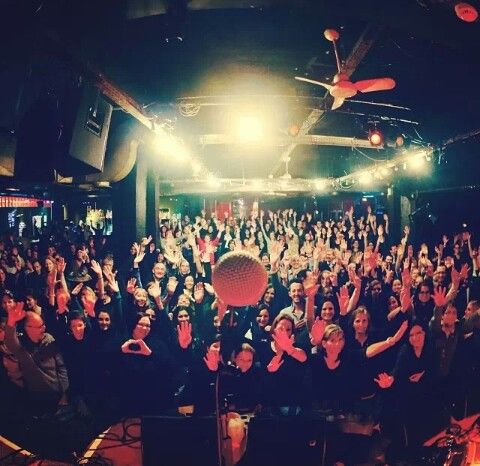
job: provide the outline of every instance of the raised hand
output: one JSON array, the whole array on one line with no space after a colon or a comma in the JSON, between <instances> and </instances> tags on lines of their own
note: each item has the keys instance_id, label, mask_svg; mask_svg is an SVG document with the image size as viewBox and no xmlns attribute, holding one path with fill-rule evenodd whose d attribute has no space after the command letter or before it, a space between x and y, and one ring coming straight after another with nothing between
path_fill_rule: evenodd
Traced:
<instances>
[{"instance_id":1,"label":"raised hand","mask_svg":"<svg viewBox=\"0 0 480 466\"><path fill-rule=\"evenodd\" d=\"M340 315L342 315L343 316L347 314L348 304L350 299L347 286L343 285L345 286L342 286L337 294L337 298L339 306Z\"/></svg>"},{"instance_id":2,"label":"raised hand","mask_svg":"<svg viewBox=\"0 0 480 466\"><path fill-rule=\"evenodd\" d=\"M66 267L66 263L64 258L62 257L58 257L57 264L57 271L60 275L64 274Z\"/></svg>"},{"instance_id":3,"label":"raised hand","mask_svg":"<svg viewBox=\"0 0 480 466\"><path fill-rule=\"evenodd\" d=\"M202 282L200 282L195 285L194 292L193 296L196 303L199 304L203 301L205 292L204 291L204 286Z\"/></svg>"},{"instance_id":4,"label":"raised hand","mask_svg":"<svg viewBox=\"0 0 480 466\"><path fill-rule=\"evenodd\" d=\"M172 276L173 277L169 277L167 284L167 292L169 296L172 296L174 294L178 284L178 279L177 281L176 277Z\"/></svg>"},{"instance_id":5,"label":"raised hand","mask_svg":"<svg viewBox=\"0 0 480 466\"><path fill-rule=\"evenodd\" d=\"M410 382L416 383L420 381L423 376L425 372L426 371L422 371L417 373L412 374L409 378Z\"/></svg>"},{"instance_id":6,"label":"raised hand","mask_svg":"<svg viewBox=\"0 0 480 466\"><path fill-rule=\"evenodd\" d=\"M136 255L133 262L135 263L133 264L138 266L138 264L144 259L145 255L145 252L143 251L139 251Z\"/></svg>"},{"instance_id":7,"label":"raised hand","mask_svg":"<svg viewBox=\"0 0 480 466\"><path fill-rule=\"evenodd\" d=\"M78 295L83 287L83 283L78 283L71 291L71 295L74 296Z\"/></svg>"},{"instance_id":8,"label":"raised hand","mask_svg":"<svg viewBox=\"0 0 480 466\"><path fill-rule=\"evenodd\" d=\"M384 372L379 374L378 375L374 380L379 386L380 388L385 389L390 388L394 381L394 377L390 375Z\"/></svg>"},{"instance_id":9,"label":"raised hand","mask_svg":"<svg viewBox=\"0 0 480 466\"><path fill-rule=\"evenodd\" d=\"M210 283L206 282L205 281L204 286L205 291L211 295L214 295L215 293L213 286Z\"/></svg>"},{"instance_id":10,"label":"raised hand","mask_svg":"<svg viewBox=\"0 0 480 466\"><path fill-rule=\"evenodd\" d=\"M277 327L274 332L272 336L276 346L276 348L288 354L292 353L294 341L294 336L292 335L289 337L285 330L281 327Z\"/></svg>"},{"instance_id":11,"label":"raised hand","mask_svg":"<svg viewBox=\"0 0 480 466\"><path fill-rule=\"evenodd\" d=\"M469 273L470 269L468 265L466 263L462 265L460 273L460 278L463 280L467 280Z\"/></svg>"},{"instance_id":12,"label":"raised hand","mask_svg":"<svg viewBox=\"0 0 480 466\"><path fill-rule=\"evenodd\" d=\"M206 365L210 371L217 371L219 366L220 356L219 351L211 348L210 347L206 355L203 359Z\"/></svg>"},{"instance_id":13,"label":"raised hand","mask_svg":"<svg viewBox=\"0 0 480 466\"><path fill-rule=\"evenodd\" d=\"M146 246L152 241L152 236L150 235L147 237L142 238L141 243L141 245L145 247Z\"/></svg>"},{"instance_id":14,"label":"raised hand","mask_svg":"<svg viewBox=\"0 0 480 466\"><path fill-rule=\"evenodd\" d=\"M127 283L127 285L126 289L128 293L133 294L135 290L136 286L136 282L137 282L136 278L130 278Z\"/></svg>"},{"instance_id":15,"label":"raised hand","mask_svg":"<svg viewBox=\"0 0 480 466\"><path fill-rule=\"evenodd\" d=\"M283 358L283 353L279 353L274 356L270 362L267 367L268 372L275 372L279 370L284 361Z\"/></svg>"},{"instance_id":16,"label":"raised hand","mask_svg":"<svg viewBox=\"0 0 480 466\"><path fill-rule=\"evenodd\" d=\"M180 347L184 349L188 348L189 347L192 341L192 327L191 323L186 321L182 321L178 326L177 324L177 332L178 340Z\"/></svg>"},{"instance_id":17,"label":"raised hand","mask_svg":"<svg viewBox=\"0 0 480 466\"><path fill-rule=\"evenodd\" d=\"M22 320L25 316L24 303L22 302L16 302L9 306L6 310L8 314L8 323L10 326L14 326L18 321Z\"/></svg>"},{"instance_id":18,"label":"raised hand","mask_svg":"<svg viewBox=\"0 0 480 466\"><path fill-rule=\"evenodd\" d=\"M95 273L99 276L102 275L102 270L99 263L97 261L93 260L90 263L90 265L94 273Z\"/></svg>"},{"instance_id":19,"label":"raised hand","mask_svg":"<svg viewBox=\"0 0 480 466\"><path fill-rule=\"evenodd\" d=\"M131 339L129 339L123 343L121 347L122 352L125 353L136 353L140 351L138 350L131 350L129 346L133 343L138 344L137 340Z\"/></svg>"},{"instance_id":20,"label":"raised hand","mask_svg":"<svg viewBox=\"0 0 480 466\"><path fill-rule=\"evenodd\" d=\"M145 342L145 341L141 339L142 340L137 340L136 343L140 346L140 350L137 352L145 356L150 356L152 353L152 351Z\"/></svg>"},{"instance_id":21,"label":"raised hand","mask_svg":"<svg viewBox=\"0 0 480 466\"><path fill-rule=\"evenodd\" d=\"M319 345L323 338L323 337L327 323L323 320L318 317L317 317L314 322L310 331L310 336L311 344L317 346L315 345Z\"/></svg>"},{"instance_id":22,"label":"raised hand","mask_svg":"<svg viewBox=\"0 0 480 466\"><path fill-rule=\"evenodd\" d=\"M446 305L447 304L446 293L446 288L444 287L438 287L434 290L433 299L436 307L442 307Z\"/></svg>"},{"instance_id":23,"label":"raised hand","mask_svg":"<svg viewBox=\"0 0 480 466\"><path fill-rule=\"evenodd\" d=\"M154 299L159 298L161 295L161 291L159 283L158 283L154 281L154 282L151 283L147 290L149 295Z\"/></svg>"}]
</instances>

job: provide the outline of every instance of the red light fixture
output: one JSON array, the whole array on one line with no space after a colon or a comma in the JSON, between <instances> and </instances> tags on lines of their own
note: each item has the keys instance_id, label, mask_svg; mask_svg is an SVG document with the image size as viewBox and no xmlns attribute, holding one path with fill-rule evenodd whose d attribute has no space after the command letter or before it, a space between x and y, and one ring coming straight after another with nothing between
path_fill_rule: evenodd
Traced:
<instances>
[{"instance_id":1,"label":"red light fixture","mask_svg":"<svg viewBox=\"0 0 480 466\"><path fill-rule=\"evenodd\" d=\"M369 139L371 145L375 147L379 147L379 146L383 145L384 139L384 137L381 131L375 128L370 130L369 131L368 139Z\"/></svg>"},{"instance_id":2,"label":"red light fixture","mask_svg":"<svg viewBox=\"0 0 480 466\"><path fill-rule=\"evenodd\" d=\"M478 17L478 12L476 8L470 4L465 2L461 2L454 5L455 12L458 18L466 22L472 23L476 21Z\"/></svg>"}]
</instances>

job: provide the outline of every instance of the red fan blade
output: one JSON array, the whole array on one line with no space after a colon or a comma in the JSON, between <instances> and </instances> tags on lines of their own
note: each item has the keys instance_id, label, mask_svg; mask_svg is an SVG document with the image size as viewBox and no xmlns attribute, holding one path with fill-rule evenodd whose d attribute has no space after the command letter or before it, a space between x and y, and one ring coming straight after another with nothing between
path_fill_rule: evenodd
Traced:
<instances>
[{"instance_id":1,"label":"red fan blade","mask_svg":"<svg viewBox=\"0 0 480 466\"><path fill-rule=\"evenodd\" d=\"M375 78L377 79L372 79L359 81L354 84L358 91L364 93L368 92L388 90L393 89L396 85L395 81L391 78Z\"/></svg>"},{"instance_id":2,"label":"red fan blade","mask_svg":"<svg viewBox=\"0 0 480 466\"><path fill-rule=\"evenodd\" d=\"M334 110L338 108L342 105L343 105L345 99L344 98L336 97L332 105L331 110Z\"/></svg>"},{"instance_id":3,"label":"red fan blade","mask_svg":"<svg viewBox=\"0 0 480 466\"><path fill-rule=\"evenodd\" d=\"M328 90L329 90L329 92L332 87L331 85L315 80L310 79L302 77L297 77L296 75L295 79L301 81L305 82L322 86Z\"/></svg>"}]
</instances>

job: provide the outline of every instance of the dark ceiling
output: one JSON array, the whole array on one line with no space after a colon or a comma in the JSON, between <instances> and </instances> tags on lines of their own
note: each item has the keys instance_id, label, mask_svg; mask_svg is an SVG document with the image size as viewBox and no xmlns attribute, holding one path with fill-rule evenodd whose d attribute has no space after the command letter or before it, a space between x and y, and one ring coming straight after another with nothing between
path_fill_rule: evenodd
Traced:
<instances>
[{"instance_id":1,"label":"dark ceiling","mask_svg":"<svg viewBox=\"0 0 480 466\"><path fill-rule=\"evenodd\" d=\"M469 24L455 17L452 1L412 0L222 1L99 0L93 1L45 0L19 2L15 0L3 2L0 59L0 125L4 130L15 130L30 93L35 96L43 86L60 87L70 80L77 70L65 57L65 50L75 55L80 62L92 64L146 108L146 112L173 129L211 170L224 177L266 178L276 164L275 176L282 175L284 168L279 161L286 145L264 147L253 150L234 144L205 145L199 142L202 135L226 133L230 117L239 110L235 105L217 105L232 101L231 96L245 96L244 103L264 107L276 136L285 138L291 125L300 125L314 107L326 110L310 130L310 134L364 138L372 121L385 130L400 131L416 143L434 145L438 150L435 160L437 178L450 177L449 184L475 183L479 166L477 160L478 138L474 137L439 150L448 138L474 131L480 127L479 85L480 59L480 22ZM355 96L358 101L386 104L390 106L347 101L339 110L330 111L331 101L322 88L293 80L296 74L323 81L330 80L336 71L331 45L322 35L329 26L340 30L340 55L346 59L365 28L374 26L378 36L353 73L352 80L389 76L397 81L395 90ZM317 145L298 145L291 154L290 172L293 177L338 177L373 161L395 156L392 149L375 151ZM203 96L201 109L195 117L183 117L178 110L178 98ZM189 177L184 168L174 169L174 161L162 160L161 171L165 177ZM113 125L125 120L125 114L115 111ZM61 41L60 48L44 37L53 34Z\"/></svg>"}]
</instances>

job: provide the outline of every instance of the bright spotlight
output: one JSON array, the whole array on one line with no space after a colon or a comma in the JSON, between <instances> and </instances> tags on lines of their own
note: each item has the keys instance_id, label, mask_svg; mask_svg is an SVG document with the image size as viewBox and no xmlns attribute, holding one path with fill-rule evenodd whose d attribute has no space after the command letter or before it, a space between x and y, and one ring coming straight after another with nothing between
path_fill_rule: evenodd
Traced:
<instances>
[{"instance_id":1,"label":"bright spotlight","mask_svg":"<svg viewBox=\"0 0 480 466\"><path fill-rule=\"evenodd\" d=\"M323 191L326 187L326 181L321 179L315 181L315 189L319 191Z\"/></svg>"},{"instance_id":2,"label":"bright spotlight","mask_svg":"<svg viewBox=\"0 0 480 466\"><path fill-rule=\"evenodd\" d=\"M371 183L372 179L372 174L369 172L363 172L359 177L359 182L363 184L367 184Z\"/></svg>"},{"instance_id":3,"label":"bright spotlight","mask_svg":"<svg viewBox=\"0 0 480 466\"><path fill-rule=\"evenodd\" d=\"M238 116L235 127L235 134L237 138L240 142L249 143L254 143L261 142L264 137L264 129L261 120L257 117L249 115Z\"/></svg>"},{"instance_id":4,"label":"bright spotlight","mask_svg":"<svg viewBox=\"0 0 480 466\"><path fill-rule=\"evenodd\" d=\"M219 179L214 175L213 174L209 174L207 178L207 184L212 188L218 188L220 183Z\"/></svg>"},{"instance_id":5,"label":"bright spotlight","mask_svg":"<svg viewBox=\"0 0 480 466\"><path fill-rule=\"evenodd\" d=\"M198 176L200 172L202 167L200 162L194 160L191 165L192 167L193 174L194 176Z\"/></svg>"},{"instance_id":6,"label":"bright spotlight","mask_svg":"<svg viewBox=\"0 0 480 466\"><path fill-rule=\"evenodd\" d=\"M382 167L381 169L380 167L380 172L382 176L388 176L390 174L390 170L386 167Z\"/></svg>"},{"instance_id":7,"label":"bright spotlight","mask_svg":"<svg viewBox=\"0 0 480 466\"><path fill-rule=\"evenodd\" d=\"M256 179L252 181L252 186L255 191L259 191L262 190L262 181L257 179Z\"/></svg>"},{"instance_id":8,"label":"bright spotlight","mask_svg":"<svg viewBox=\"0 0 480 466\"><path fill-rule=\"evenodd\" d=\"M374 129L369 131L368 139L369 139L371 145L375 147L378 147L382 145L384 141L384 137L381 131L377 129Z\"/></svg>"},{"instance_id":9,"label":"bright spotlight","mask_svg":"<svg viewBox=\"0 0 480 466\"><path fill-rule=\"evenodd\" d=\"M409 162L410 166L414 169L418 169L422 168L425 164L425 158L423 154L419 154L412 156L409 160Z\"/></svg>"},{"instance_id":10,"label":"bright spotlight","mask_svg":"<svg viewBox=\"0 0 480 466\"><path fill-rule=\"evenodd\" d=\"M175 158L181 160L187 160L189 157L189 152L182 140L172 135L165 136L161 136L157 135L155 142L156 147L157 147L161 154L164 154L170 157Z\"/></svg>"}]
</instances>

